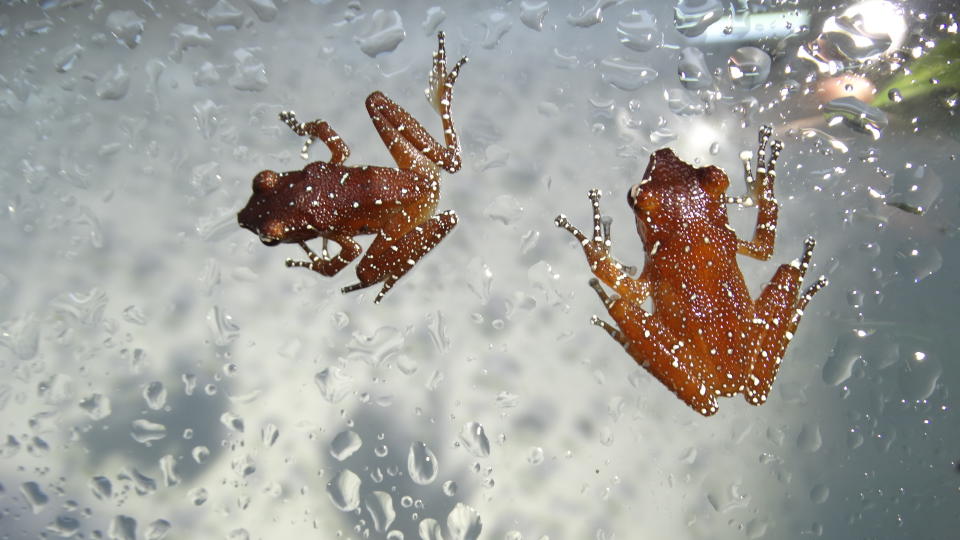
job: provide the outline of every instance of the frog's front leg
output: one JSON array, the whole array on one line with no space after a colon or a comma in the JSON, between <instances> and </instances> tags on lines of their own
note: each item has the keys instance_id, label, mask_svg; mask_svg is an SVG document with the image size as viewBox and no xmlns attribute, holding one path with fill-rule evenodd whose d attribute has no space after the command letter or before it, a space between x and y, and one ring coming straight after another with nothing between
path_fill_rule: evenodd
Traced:
<instances>
[{"instance_id":1,"label":"frog's front leg","mask_svg":"<svg viewBox=\"0 0 960 540\"><path fill-rule=\"evenodd\" d=\"M309 261L294 260L289 258L285 261L286 267L301 267L308 268L325 276L332 276L338 273L360 255L362 249L360 245L350 237L344 236L333 236L329 238L341 246L340 252L334 257L330 259L327 249L327 238L323 238L323 248L320 256L316 253L304 242L297 242L307 254Z\"/></svg>"},{"instance_id":2,"label":"frog's front leg","mask_svg":"<svg viewBox=\"0 0 960 540\"><path fill-rule=\"evenodd\" d=\"M610 254L609 249L611 245L609 224L604 222L599 209L599 201L602 193L597 189L592 189L589 193L593 211L593 235L591 239L570 223L564 214L559 214L555 220L555 224L571 233L581 244L591 269L594 275L622 296L639 305L650 295L650 283L642 274L636 279L627 274L634 269L623 265Z\"/></svg>"},{"instance_id":3,"label":"frog's front leg","mask_svg":"<svg viewBox=\"0 0 960 540\"><path fill-rule=\"evenodd\" d=\"M451 108L453 87L461 68L467 61L466 57L460 59L451 70L447 71L443 32L438 35L439 44L438 50L434 55L434 65L431 74L428 95L440 115L444 132L445 147L441 145L414 117L379 91L371 94L366 101L366 107L376 129L400 169L413 171L426 178L437 179L437 166L451 172L459 171L462 162L460 145L451 114Z\"/></svg>"},{"instance_id":4,"label":"frog's front leg","mask_svg":"<svg viewBox=\"0 0 960 540\"><path fill-rule=\"evenodd\" d=\"M383 282L383 287L374 300L377 304L403 275L407 273L418 261L435 247L456 226L458 219L454 211L445 211L426 220L402 233L393 235L384 231L376 237L357 267L357 276L361 282L343 288L342 292L346 293Z\"/></svg>"},{"instance_id":5,"label":"frog's front leg","mask_svg":"<svg viewBox=\"0 0 960 540\"><path fill-rule=\"evenodd\" d=\"M282 111L279 115L280 120L290 127L297 135L308 137L301 150L302 159L308 159L309 148L315 140L319 139L327 146L331 153L331 157L328 162L332 164L343 164L351 152L346 144L327 122L318 120L305 123L299 123L293 111Z\"/></svg>"},{"instance_id":6,"label":"frog's front leg","mask_svg":"<svg viewBox=\"0 0 960 540\"><path fill-rule=\"evenodd\" d=\"M781 141L775 140L771 143L772 130L771 126L763 126L759 133L759 143L757 153L756 176L751 165L751 155L741 156L744 166L744 174L749 196L745 198L728 197L727 203L758 207L758 214L753 239L749 241L738 239L738 253L762 260L767 260L773 255L778 214L778 205L773 191L776 174L776 163L783 146ZM767 156L768 143L770 153L769 160Z\"/></svg>"},{"instance_id":7,"label":"frog's front leg","mask_svg":"<svg viewBox=\"0 0 960 540\"><path fill-rule=\"evenodd\" d=\"M607 295L597 280L591 280L591 284L620 330L594 316L592 322L605 330L623 345L636 362L642 366L689 406L705 416L712 416L718 409L716 388L720 387L720 374L712 364L702 361L692 347L679 338L653 314L644 310L637 304L626 299Z\"/></svg>"},{"instance_id":8,"label":"frog's front leg","mask_svg":"<svg viewBox=\"0 0 960 540\"><path fill-rule=\"evenodd\" d=\"M811 259L815 243L813 238L808 237L805 242L803 254L800 259L780 266L772 279L766 286L755 303L755 316L752 324L759 325L757 342L759 347L755 352L744 382L744 396L748 403L759 405L765 402L779 369L785 351L801 319L803 312L811 298L829 282L822 276L801 295L800 288Z\"/></svg>"}]
</instances>

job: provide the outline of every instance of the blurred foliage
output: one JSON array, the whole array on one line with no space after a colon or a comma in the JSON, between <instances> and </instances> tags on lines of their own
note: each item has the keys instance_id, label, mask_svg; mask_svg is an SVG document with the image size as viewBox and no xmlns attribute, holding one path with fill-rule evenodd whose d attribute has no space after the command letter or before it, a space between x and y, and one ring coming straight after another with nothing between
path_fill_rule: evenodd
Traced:
<instances>
[{"instance_id":1,"label":"blurred foliage","mask_svg":"<svg viewBox=\"0 0 960 540\"><path fill-rule=\"evenodd\" d=\"M954 35L941 40L926 54L906 64L904 71L887 80L870 104L879 108L887 108L930 96L934 93L955 92L960 90L960 36ZM901 97L901 102L892 101L889 94L892 90L897 90Z\"/></svg>"}]
</instances>

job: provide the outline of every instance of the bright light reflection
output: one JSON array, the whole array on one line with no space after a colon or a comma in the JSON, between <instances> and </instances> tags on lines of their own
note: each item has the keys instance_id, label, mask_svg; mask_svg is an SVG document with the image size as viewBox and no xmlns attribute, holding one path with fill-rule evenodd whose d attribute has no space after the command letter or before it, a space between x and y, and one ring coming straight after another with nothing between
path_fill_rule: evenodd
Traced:
<instances>
[{"instance_id":1,"label":"bright light reflection","mask_svg":"<svg viewBox=\"0 0 960 540\"><path fill-rule=\"evenodd\" d=\"M867 0L849 7L842 15L848 17L860 16L863 30L870 34L877 35L889 35L892 44L883 53L888 53L899 48L903 43L907 30L907 26L900 9L892 3L885 0Z\"/></svg>"}]
</instances>

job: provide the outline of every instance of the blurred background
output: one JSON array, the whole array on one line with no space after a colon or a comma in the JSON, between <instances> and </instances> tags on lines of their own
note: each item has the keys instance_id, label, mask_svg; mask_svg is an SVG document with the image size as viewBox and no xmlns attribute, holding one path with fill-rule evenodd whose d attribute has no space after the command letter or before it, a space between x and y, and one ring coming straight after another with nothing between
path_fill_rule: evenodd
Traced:
<instances>
[{"instance_id":1,"label":"blurred background","mask_svg":"<svg viewBox=\"0 0 960 540\"><path fill-rule=\"evenodd\" d=\"M234 0L167 2L49 0L0 4L0 538L223 538L556 539L711 538L946 538L960 525L960 434L954 396L960 388L957 266L960 46L954 1L555 0L432 2ZM656 148L669 146L690 164L722 166L731 177L731 194L743 194L739 153L754 149L761 124L771 124L784 143L776 189L781 206L776 251L768 263L741 258L741 269L754 296L779 265L799 256L805 235L817 237L811 275L827 274L832 284L811 302L765 406L725 398L711 419L693 413L588 320L604 309L587 283L590 273L577 243L552 223L562 211L578 226L590 225L589 188L603 190L602 210L612 218L613 253L627 264L643 265L642 247L624 198ZM376 306L377 287L343 296L339 288L355 282L354 265L332 278L282 264L303 254L295 244L269 248L235 222L257 171L302 169L301 140L276 118L285 109L330 122L352 149L349 164L393 165L363 106L365 95L381 89L438 135L440 122L423 97L438 29L446 31L449 58L470 55L455 89L453 115L463 143L464 169L444 176L440 209L458 212L460 225ZM730 207L732 226L748 237L756 210ZM317 143L310 159L327 159L328 151Z\"/></svg>"}]
</instances>

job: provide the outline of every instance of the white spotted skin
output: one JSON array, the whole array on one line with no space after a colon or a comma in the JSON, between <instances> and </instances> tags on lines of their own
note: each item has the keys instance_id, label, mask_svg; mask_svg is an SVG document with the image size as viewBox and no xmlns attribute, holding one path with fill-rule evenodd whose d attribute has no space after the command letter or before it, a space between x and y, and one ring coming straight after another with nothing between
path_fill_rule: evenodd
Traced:
<instances>
[{"instance_id":1,"label":"white spotted skin","mask_svg":"<svg viewBox=\"0 0 960 540\"><path fill-rule=\"evenodd\" d=\"M461 148L451 115L452 87L466 58L447 70L444 37L441 32L438 36L438 49L434 54L428 94L440 117L444 135L442 144L405 110L380 92L373 92L366 100L367 111L382 140L396 162L397 167L351 166L344 164L351 150L325 121L300 123L292 111L280 112L280 119L298 135L307 137L302 150L305 157L314 141L321 140L331 152L330 160L311 162L301 170L285 172L263 171L254 178L252 194L247 204L238 214L238 224L258 235L263 244L298 243L307 254L308 261L287 260L286 266L308 268L327 276L334 275L359 256L362 250L353 237L370 234L377 235L358 265L357 272L360 283L344 288L345 292L383 282L383 288L374 300L378 303L393 284L446 236L457 223L457 216L451 211L437 213L440 191L440 171L457 172L461 166ZM319 256L305 243L316 238L324 239L324 251ZM336 257L330 258L326 250L328 240L338 243L342 249Z\"/></svg>"},{"instance_id":2,"label":"white spotted skin","mask_svg":"<svg viewBox=\"0 0 960 540\"><path fill-rule=\"evenodd\" d=\"M609 234L602 231L598 189L590 192L594 226L592 235L583 234L562 215L555 222L579 239L595 278L591 283L616 325L595 318L591 319L620 343L636 361L697 412L707 417L718 411L717 398L742 394L749 404L764 404L807 302L827 284L823 277L801 294L801 284L812 256L813 240L807 239L802 256L791 264L782 264L756 300L751 297L739 267L737 254L765 260L772 255L778 208L773 193L775 162L783 145L770 141L771 129L762 129L756 177L751 166L745 166L749 197L727 197L728 177L717 167L695 168L678 159L669 148L655 151L643 176L628 192L627 201L634 211L637 230L643 242L646 256L641 274L635 278L624 274L622 265L611 256ZM726 206L747 200L758 210L753 240L741 240L728 222ZM640 305L651 297L654 310L647 312ZM600 286L601 282L616 291L612 297Z\"/></svg>"}]
</instances>

